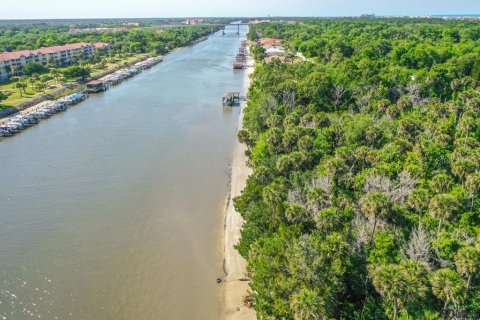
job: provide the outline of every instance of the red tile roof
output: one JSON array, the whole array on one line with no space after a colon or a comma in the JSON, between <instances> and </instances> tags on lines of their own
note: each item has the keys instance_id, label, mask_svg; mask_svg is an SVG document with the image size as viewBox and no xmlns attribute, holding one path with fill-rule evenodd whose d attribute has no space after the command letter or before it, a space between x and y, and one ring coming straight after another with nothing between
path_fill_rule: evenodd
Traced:
<instances>
[{"instance_id":1,"label":"red tile roof","mask_svg":"<svg viewBox=\"0 0 480 320\"><path fill-rule=\"evenodd\" d=\"M8 52L0 53L0 60L7 60L18 59L24 56L26 57L34 55L42 54L55 53L68 50L79 49L87 46L91 46L92 44L86 43L74 43L72 44L68 44L60 46L45 47L34 50L25 50L12 52ZM106 43L97 42L92 45L96 48L103 48L108 46L110 44Z\"/></svg>"},{"instance_id":2,"label":"red tile roof","mask_svg":"<svg viewBox=\"0 0 480 320\"><path fill-rule=\"evenodd\" d=\"M263 38L259 39L260 46L281 46L283 45L283 41L282 39L270 38Z\"/></svg>"},{"instance_id":3,"label":"red tile roof","mask_svg":"<svg viewBox=\"0 0 480 320\"><path fill-rule=\"evenodd\" d=\"M92 80L88 82L87 85L94 85L94 86L103 84L104 83L100 80Z\"/></svg>"},{"instance_id":4,"label":"red tile roof","mask_svg":"<svg viewBox=\"0 0 480 320\"><path fill-rule=\"evenodd\" d=\"M32 51L28 50L23 50L21 51L0 53L0 60L6 60L17 59L22 56L28 56L32 55Z\"/></svg>"},{"instance_id":5,"label":"red tile roof","mask_svg":"<svg viewBox=\"0 0 480 320\"><path fill-rule=\"evenodd\" d=\"M110 44L101 42L97 42L92 44L97 48L104 48L110 46L108 45Z\"/></svg>"}]
</instances>

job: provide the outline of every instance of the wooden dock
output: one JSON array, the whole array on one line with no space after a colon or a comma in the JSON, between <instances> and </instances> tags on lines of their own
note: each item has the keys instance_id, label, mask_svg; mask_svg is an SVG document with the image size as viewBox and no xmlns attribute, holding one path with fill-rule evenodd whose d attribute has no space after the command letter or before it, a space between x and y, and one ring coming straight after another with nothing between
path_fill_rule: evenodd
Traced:
<instances>
[{"instance_id":1,"label":"wooden dock","mask_svg":"<svg viewBox=\"0 0 480 320\"><path fill-rule=\"evenodd\" d=\"M237 106L239 105L241 101L247 101L247 96L240 96L240 93L238 92L228 92L226 93L225 93L222 99L222 104L224 107L227 106L232 107Z\"/></svg>"},{"instance_id":2,"label":"wooden dock","mask_svg":"<svg viewBox=\"0 0 480 320\"><path fill-rule=\"evenodd\" d=\"M222 99L222 102L223 106L229 106L231 107L239 103L240 99L240 93L238 92L228 92L226 93L225 93Z\"/></svg>"},{"instance_id":3,"label":"wooden dock","mask_svg":"<svg viewBox=\"0 0 480 320\"><path fill-rule=\"evenodd\" d=\"M240 70L240 69L244 69L247 67L247 63L249 56L248 47L249 43L247 40L243 40L245 41L242 41L241 46L238 53L235 58L233 62L233 69Z\"/></svg>"}]
</instances>

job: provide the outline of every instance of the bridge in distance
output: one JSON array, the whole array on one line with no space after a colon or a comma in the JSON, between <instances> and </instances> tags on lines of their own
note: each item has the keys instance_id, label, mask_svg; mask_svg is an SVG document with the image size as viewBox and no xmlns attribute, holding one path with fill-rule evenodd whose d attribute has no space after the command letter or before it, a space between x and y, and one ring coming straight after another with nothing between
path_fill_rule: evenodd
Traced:
<instances>
[{"instance_id":1,"label":"bridge in distance","mask_svg":"<svg viewBox=\"0 0 480 320\"><path fill-rule=\"evenodd\" d=\"M225 32L226 27L230 26L237 27L237 34L241 33L240 32L240 26L247 26L251 25L251 23L247 23L239 22L238 23L220 24L195 24L189 25L185 24L171 25L162 25L154 26L144 27L141 29L145 29L166 28L184 27L201 26L223 26L224 28L223 32Z\"/></svg>"}]
</instances>

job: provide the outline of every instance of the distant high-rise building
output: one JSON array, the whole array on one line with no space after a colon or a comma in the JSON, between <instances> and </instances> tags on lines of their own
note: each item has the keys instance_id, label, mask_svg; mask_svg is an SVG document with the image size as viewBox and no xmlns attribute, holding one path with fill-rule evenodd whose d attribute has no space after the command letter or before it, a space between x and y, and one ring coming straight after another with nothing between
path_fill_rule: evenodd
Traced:
<instances>
[{"instance_id":1,"label":"distant high-rise building","mask_svg":"<svg viewBox=\"0 0 480 320\"><path fill-rule=\"evenodd\" d=\"M186 25L196 25L201 24L203 23L203 19L187 19L185 22Z\"/></svg>"},{"instance_id":2,"label":"distant high-rise building","mask_svg":"<svg viewBox=\"0 0 480 320\"><path fill-rule=\"evenodd\" d=\"M362 18L367 19L374 18L377 16L373 13L368 13L370 14L363 14L359 17Z\"/></svg>"}]
</instances>

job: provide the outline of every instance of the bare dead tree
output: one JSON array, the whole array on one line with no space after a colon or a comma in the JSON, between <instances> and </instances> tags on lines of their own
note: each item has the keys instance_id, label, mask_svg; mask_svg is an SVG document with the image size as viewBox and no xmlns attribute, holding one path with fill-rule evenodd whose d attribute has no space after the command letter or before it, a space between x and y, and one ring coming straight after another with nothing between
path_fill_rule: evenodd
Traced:
<instances>
[{"instance_id":1,"label":"bare dead tree","mask_svg":"<svg viewBox=\"0 0 480 320\"><path fill-rule=\"evenodd\" d=\"M355 250L361 252L364 247L371 245L372 235L372 231L374 227L375 222L373 221L372 217L366 216L358 212L357 213L353 221L353 229L355 233ZM376 222L376 226L375 228L379 231L384 230L388 226L384 221L380 220Z\"/></svg>"},{"instance_id":2,"label":"bare dead tree","mask_svg":"<svg viewBox=\"0 0 480 320\"><path fill-rule=\"evenodd\" d=\"M420 85L417 83L409 83L411 84L407 85L406 90L410 96L410 98L412 102L414 105L418 105L421 101L422 103L421 90Z\"/></svg>"},{"instance_id":3,"label":"bare dead tree","mask_svg":"<svg viewBox=\"0 0 480 320\"><path fill-rule=\"evenodd\" d=\"M287 202L290 204L294 204L298 205L305 206L307 201L306 202L306 197L304 193L298 188L294 188L296 189L290 190L288 191L287 198Z\"/></svg>"},{"instance_id":4,"label":"bare dead tree","mask_svg":"<svg viewBox=\"0 0 480 320\"><path fill-rule=\"evenodd\" d=\"M276 99L273 96L269 95L268 95L265 102L265 106L267 110L271 113L275 112L278 108L278 103Z\"/></svg>"},{"instance_id":5,"label":"bare dead tree","mask_svg":"<svg viewBox=\"0 0 480 320\"><path fill-rule=\"evenodd\" d=\"M369 244L371 239L371 232L367 226L368 224L367 219L362 215L357 213L354 220L353 221L353 227L355 231L356 236L355 239L355 247L356 251L361 251L363 247Z\"/></svg>"},{"instance_id":6,"label":"bare dead tree","mask_svg":"<svg viewBox=\"0 0 480 320\"><path fill-rule=\"evenodd\" d=\"M344 96L349 90L345 86L336 84L335 86L334 84L334 90L332 94L334 104L336 109L339 107Z\"/></svg>"},{"instance_id":7,"label":"bare dead tree","mask_svg":"<svg viewBox=\"0 0 480 320\"><path fill-rule=\"evenodd\" d=\"M389 91L390 91L390 95L392 99L396 101L396 100L400 99L401 95L401 90L400 90L396 87L391 87Z\"/></svg>"},{"instance_id":8,"label":"bare dead tree","mask_svg":"<svg viewBox=\"0 0 480 320\"><path fill-rule=\"evenodd\" d=\"M332 178L328 176L321 176L317 178L310 181L310 188L319 188L327 192L331 195L332 186L333 186Z\"/></svg>"},{"instance_id":9,"label":"bare dead tree","mask_svg":"<svg viewBox=\"0 0 480 320\"><path fill-rule=\"evenodd\" d=\"M399 182L397 186L391 191L391 196L392 200L400 204L402 204L406 201L409 196L413 191L417 185L418 181L412 177L408 171L402 171L399 176Z\"/></svg>"},{"instance_id":10,"label":"bare dead tree","mask_svg":"<svg viewBox=\"0 0 480 320\"><path fill-rule=\"evenodd\" d=\"M365 183L364 190L366 193L371 192L382 192L386 194L395 202L399 204L403 204L407 200L408 196L412 193L416 186L418 181L412 177L408 171L402 171L399 176L399 181L395 186L392 182L388 177L381 175L377 175L373 174L368 176Z\"/></svg>"},{"instance_id":11,"label":"bare dead tree","mask_svg":"<svg viewBox=\"0 0 480 320\"><path fill-rule=\"evenodd\" d=\"M421 223L413 232L405 248L404 255L408 258L422 263L429 268L432 260L431 251L431 243L432 239L426 232L423 228Z\"/></svg>"},{"instance_id":12,"label":"bare dead tree","mask_svg":"<svg viewBox=\"0 0 480 320\"><path fill-rule=\"evenodd\" d=\"M288 221L293 223L310 219L311 217L308 212L306 206L307 206L307 202L305 194L301 189L297 188L288 191L287 196L287 202L289 206L285 212L285 216Z\"/></svg>"},{"instance_id":13,"label":"bare dead tree","mask_svg":"<svg viewBox=\"0 0 480 320\"><path fill-rule=\"evenodd\" d=\"M332 204L332 181L331 177L322 176L312 180L310 183L309 197L307 197L307 209L311 216L313 217L317 216L320 211L331 206Z\"/></svg>"},{"instance_id":14,"label":"bare dead tree","mask_svg":"<svg viewBox=\"0 0 480 320\"><path fill-rule=\"evenodd\" d=\"M365 183L364 189L365 193L372 192L381 192L385 193L389 195L392 189L392 184L391 180L387 177L382 175L369 175L366 180Z\"/></svg>"},{"instance_id":15,"label":"bare dead tree","mask_svg":"<svg viewBox=\"0 0 480 320\"><path fill-rule=\"evenodd\" d=\"M296 99L295 92L290 90L286 90L286 89L282 91L282 97L283 103L286 107L292 111L295 109L296 105Z\"/></svg>"},{"instance_id":16,"label":"bare dead tree","mask_svg":"<svg viewBox=\"0 0 480 320\"><path fill-rule=\"evenodd\" d=\"M336 108L334 109L338 109L344 105L350 103L354 98L355 94L359 92L361 90L358 88L351 89L343 85L337 84L335 86L334 84L334 89L332 95L332 102ZM345 101L345 96L349 93L350 93L350 97L346 100Z\"/></svg>"}]
</instances>

